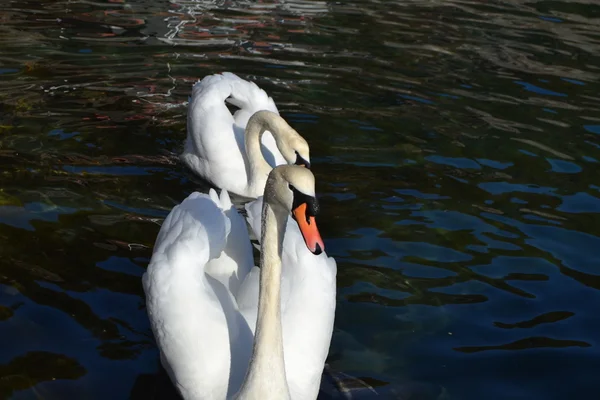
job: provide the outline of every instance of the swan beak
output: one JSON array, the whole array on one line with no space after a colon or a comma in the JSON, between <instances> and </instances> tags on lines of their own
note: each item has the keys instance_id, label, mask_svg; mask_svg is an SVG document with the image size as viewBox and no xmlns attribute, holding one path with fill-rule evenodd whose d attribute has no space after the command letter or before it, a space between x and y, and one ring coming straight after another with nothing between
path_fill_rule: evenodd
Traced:
<instances>
[{"instance_id":1,"label":"swan beak","mask_svg":"<svg viewBox=\"0 0 600 400\"><path fill-rule=\"evenodd\" d=\"M308 217L306 213L307 207L307 203L302 203L292 211L294 219L296 220L307 247L313 254L318 255L324 251L324 244L317 227L315 217L313 216Z\"/></svg>"},{"instance_id":2,"label":"swan beak","mask_svg":"<svg viewBox=\"0 0 600 400\"><path fill-rule=\"evenodd\" d=\"M311 166L310 162L309 162L299 155L297 151L296 153L297 157L296 160L295 165L297 165L305 167L310 170Z\"/></svg>"}]
</instances>

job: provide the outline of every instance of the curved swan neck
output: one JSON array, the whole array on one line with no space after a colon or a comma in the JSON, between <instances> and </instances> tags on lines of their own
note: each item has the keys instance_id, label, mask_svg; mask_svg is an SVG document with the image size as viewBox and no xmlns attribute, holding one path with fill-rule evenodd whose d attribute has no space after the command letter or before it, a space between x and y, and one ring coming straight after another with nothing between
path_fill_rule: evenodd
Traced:
<instances>
[{"instance_id":1,"label":"curved swan neck","mask_svg":"<svg viewBox=\"0 0 600 400\"><path fill-rule=\"evenodd\" d=\"M275 139L277 144L279 144L279 136L283 134L278 124L280 117L272 112L263 110L257 112L250 117L246 126L244 139L245 143L245 148L248 159L249 167L248 187L256 192L257 197L261 195L269 173L273 167L267 163L261 150L261 142L262 136L266 130L269 130Z\"/></svg>"},{"instance_id":2,"label":"curved swan neck","mask_svg":"<svg viewBox=\"0 0 600 400\"><path fill-rule=\"evenodd\" d=\"M287 217L287 213L274 208L266 201L263 203L260 268L260 278L258 312L253 352L248 371L237 398L247 400L284 400L290 398L285 369L280 309L281 265L282 246Z\"/></svg>"}]
</instances>

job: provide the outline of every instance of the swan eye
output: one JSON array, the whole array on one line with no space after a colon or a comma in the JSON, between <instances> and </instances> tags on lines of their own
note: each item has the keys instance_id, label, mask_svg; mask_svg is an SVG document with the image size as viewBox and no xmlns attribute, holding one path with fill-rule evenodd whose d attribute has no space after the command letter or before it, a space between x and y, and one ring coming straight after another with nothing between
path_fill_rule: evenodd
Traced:
<instances>
[{"instance_id":1,"label":"swan eye","mask_svg":"<svg viewBox=\"0 0 600 400\"><path fill-rule=\"evenodd\" d=\"M307 219L312 216L316 216L319 212L320 207L317 198L312 196L307 195L303 193L296 189L293 185L289 184L289 187L293 194L293 200L292 209L296 209L298 207L303 204L307 204L306 213L306 217Z\"/></svg>"}]
</instances>

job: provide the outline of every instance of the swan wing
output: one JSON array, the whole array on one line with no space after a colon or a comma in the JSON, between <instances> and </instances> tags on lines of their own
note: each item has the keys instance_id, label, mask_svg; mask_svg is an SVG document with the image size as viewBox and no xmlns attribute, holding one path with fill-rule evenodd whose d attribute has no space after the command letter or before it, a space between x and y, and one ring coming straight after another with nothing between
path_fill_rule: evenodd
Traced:
<instances>
[{"instance_id":1,"label":"swan wing","mask_svg":"<svg viewBox=\"0 0 600 400\"><path fill-rule=\"evenodd\" d=\"M255 333L258 309L258 302L260 279L260 268L255 266L251 270L247 275L240 288L236 297L240 312L243 316L250 329L253 334Z\"/></svg>"},{"instance_id":2,"label":"swan wing","mask_svg":"<svg viewBox=\"0 0 600 400\"><path fill-rule=\"evenodd\" d=\"M208 262L205 268L206 273L219 281L231 292L234 297L237 295L239 288L249 272L254 267L254 262L251 243L249 239L248 230L244 218L240 215L235 207L232 203L226 190L222 190L220 197L211 189L210 196L223 212L229 223L230 227L224 248L219 257L213 259Z\"/></svg>"},{"instance_id":3,"label":"swan wing","mask_svg":"<svg viewBox=\"0 0 600 400\"><path fill-rule=\"evenodd\" d=\"M247 215L246 219L251 229L253 235L259 242L261 235L261 222L262 214L263 196L261 196L256 199L245 204L244 206Z\"/></svg>"},{"instance_id":4,"label":"swan wing","mask_svg":"<svg viewBox=\"0 0 600 400\"><path fill-rule=\"evenodd\" d=\"M278 110L272 98L266 92L253 82L245 80L230 72L223 72L220 76L231 85L231 96L225 101L239 108L234 114L234 119L239 126L245 127L250 117L256 112L262 110L266 110L271 111L279 115Z\"/></svg>"},{"instance_id":5,"label":"swan wing","mask_svg":"<svg viewBox=\"0 0 600 400\"><path fill-rule=\"evenodd\" d=\"M293 398L317 398L323 369L328 353L332 336L336 304L336 280L337 266L334 258L330 257L324 252L317 256L311 253L306 246L296 222L290 216L287 223L286 233L283 244L284 248L282 256L283 276L286 283L286 289L282 313L282 323L286 370L290 392Z\"/></svg>"},{"instance_id":6,"label":"swan wing","mask_svg":"<svg viewBox=\"0 0 600 400\"><path fill-rule=\"evenodd\" d=\"M181 157L188 167L200 176L218 187L238 194L243 195L248 181L246 166L246 158L243 143L243 134L240 142L240 137L235 131L235 120L224 102L231 94L231 85L229 80L220 75L210 75L195 84L192 89L192 94L189 100L187 122L187 137Z\"/></svg>"},{"instance_id":7,"label":"swan wing","mask_svg":"<svg viewBox=\"0 0 600 400\"><path fill-rule=\"evenodd\" d=\"M215 199L215 191L209 195L194 193L173 209L161 227L147 271L142 278L150 324L161 354L161 361L172 381L184 398L224 398L228 393L237 391L247 367L252 347L252 334L237 308L235 300L225 285L205 271L207 264L219 258L227 245L227 239L231 232L231 222Z\"/></svg>"},{"instance_id":8,"label":"swan wing","mask_svg":"<svg viewBox=\"0 0 600 400\"><path fill-rule=\"evenodd\" d=\"M231 84L231 92L230 97L225 101L239 108L233 115L235 121L236 133L243 139L245 129L249 119L254 113L263 110L271 111L279 115L279 112L273 100L264 90L260 88L253 82L244 80L232 73L224 72L221 76ZM286 162L276 145L274 138L271 132L265 131L261 140L261 150L267 162L273 167L286 163Z\"/></svg>"}]
</instances>

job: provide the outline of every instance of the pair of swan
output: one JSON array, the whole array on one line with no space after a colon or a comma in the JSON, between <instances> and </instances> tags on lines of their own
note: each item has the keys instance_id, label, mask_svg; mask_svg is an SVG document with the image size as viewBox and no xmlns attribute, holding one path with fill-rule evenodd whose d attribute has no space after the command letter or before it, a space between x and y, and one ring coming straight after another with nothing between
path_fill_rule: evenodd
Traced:
<instances>
[{"instance_id":1,"label":"pair of swan","mask_svg":"<svg viewBox=\"0 0 600 400\"><path fill-rule=\"evenodd\" d=\"M324 254L324 245L317 228L315 217L318 211L314 177L310 170L309 148L305 140L281 118L271 98L254 84L243 80L232 74L207 76L194 86L188 108L188 135L182 159L194 171L222 189L219 196L213 189L207 194L193 193L171 211L160 229L150 264L143 278L148 314L164 367L183 399L316 399L332 333L335 310L336 262ZM228 191L244 197L259 198L245 205L248 216L245 221L232 204ZM260 268L255 267L246 222L260 240ZM232 116L225 105L226 101L241 108Z\"/></svg>"}]
</instances>

